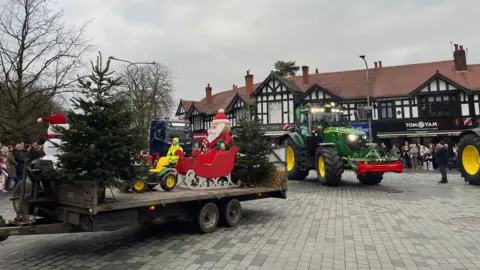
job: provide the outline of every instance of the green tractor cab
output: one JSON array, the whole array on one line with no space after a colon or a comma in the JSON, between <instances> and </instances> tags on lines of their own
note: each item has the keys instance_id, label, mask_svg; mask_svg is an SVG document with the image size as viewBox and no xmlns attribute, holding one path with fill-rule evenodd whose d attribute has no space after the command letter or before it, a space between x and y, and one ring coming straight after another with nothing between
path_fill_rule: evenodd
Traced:
<instances>
[{"instance_id":1,"label":"green tractor cab","mask_svg":"<svg viewBox=\"0 0 480 270\"><path fill-rule=\"evenodd\" d=\"M286 144L285 159L287 166L287 176L293 180L304 180L312 169L316 170L319 181L325 185L339 185L344 170L351 170L355 172L360 182L369 185L375 185L381 183L384 172L403 172L403 166L396 156L381 155L376 144L367 143L367 134L363 131L352 128L343 112L342 108L333 103L325 105L318 105L312 106L308 104L302 108L298 108L295 113L295 126L285 135L280 139Z\"/></svg>"}]
</instances>

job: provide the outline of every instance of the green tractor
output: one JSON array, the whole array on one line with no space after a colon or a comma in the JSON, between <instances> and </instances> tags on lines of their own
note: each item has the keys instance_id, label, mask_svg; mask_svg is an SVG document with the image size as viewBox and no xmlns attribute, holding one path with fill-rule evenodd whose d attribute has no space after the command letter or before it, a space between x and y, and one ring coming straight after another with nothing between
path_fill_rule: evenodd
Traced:
<instances>
[{"instance_id":1,"label":"green tractor","mask_svg":"<svg viewBox=\"0 0 480 270\"><path fill-rule=\"evenodd\" d=\"M377 185L382 181L384 172L403 172L403 165L397 157L380 151L376 144L367 143L367 136L365 132L353 128L349 125L341 107L333 103L313 106L309 104L295 111L295 126L289 129L289 133L283 136L281 140L286 147L285 159L287 166L287 175L290 180L304 180L312 169L316 170L319 181L325 185L335 186L340 183L344 170L351 170L355 172L359 181L366 185Z\"/></svg>"}]
</instances>

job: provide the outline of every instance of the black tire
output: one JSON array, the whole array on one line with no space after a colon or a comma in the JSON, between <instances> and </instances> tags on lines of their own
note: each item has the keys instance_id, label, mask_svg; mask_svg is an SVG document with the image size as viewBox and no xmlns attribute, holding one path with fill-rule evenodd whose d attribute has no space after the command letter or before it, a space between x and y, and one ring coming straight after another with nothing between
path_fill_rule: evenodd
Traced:
<instances>
[{"instance_id":1,"label":"black tire","mask_svg":"<svg viewBox=\"0 0 480 270\"><path fill-rule=\"evenodd\" d=\"M365 173L367 174L358 175L358 179L362 184L367 185L376 185L380 184L383 179L383 173Z\"/></svg>"},{"instance_id":2,"label":"black tire","mask_svg":"<svg viewBox=\"0 0 480 270\"><path fill-rule=\"evenodd\" d=\"M287 164L287 175L288 179L293 180L305 180L309 173L309 171L307 170L301 170L301 147L294 142L291 138L287 138L286 141L286 145L287 149L286 150L285 161ZM293 152L293 167L289 167L288 163L288 159L287 157L289 152L288 147L289 149L290 147Z\"/></svg>"},{"instance_id":3,"label":"black tire","mask_svg":"<svg viewBox=\"0 0 480 270\"><path fill-rule=\"evenodd\" d=\"M28 201L29 199L30 201L32 192L33 184L29 178L28 177L25 179L23 179L19 182L18 182L13 191L13 197L19 199L12 200L13 208L15 212L19 215L28 215L29 209L29 205ZM25 180L27 184L25 190L25 194L23 198L21 196L21 192L25 183Z\"/></svg>"},{"instance_id":4,"label":"black tire","mask_svg":"<svg viewBox=\"0 0 480 270\"><path fill-rule=\"evenodd\" d=\"M6 223L5 218L4 220L2 216L0 216L0 228L5 227L6 227ZM8 236L0 236L0 243L8 239L10 237Z\"/></svg>"},{"instance_id":5,"label":"black tire","mask_svg":"<svg viewBox=\"0 0 480 270\"><path fill-rule=\"evenodd\" d=\"M319 147L316 152L315 160L318 179L323 185L331 186L335 186L339 185L342 177L343 169L342 164L342 160L340 156L337 151L333 148L327 147ZM323 169L321 168L322 158L323 160Z\"/></svg>"},{"instance_id":6,"label":"black tire","mask_svg":"<svg viewBox=\"0 0 480 270\"><path fill-rule=\"evenodd\" d=\"M468 151L472 151L474 149L480 153L480 136L473 134L466 134L460 141L458 149L459 163L460 164L459 169L461 173L462 177L464 177L465 181L472 185L480 185L480 169L475 172L473 168L465 169L466 162L472 162L472 160L468 160L467 156L467 152L464 153L465 149ZM471 148L469 147L473 147L472 150L467 150ZM465 153L465 158L464 156Z\"/></svg>"},{"instance_id":7,"label":"black tire","mask_svg":"<svg viewBox=\"0 0 480 270\"><path fill-rule=\"evenodd\" d=\"M240 222L242 215L242 210L240 201L236 199L233 199L221 205L221 224L225 225L229 227L233 227L237 226Z\"/></svg>"},{"instance_id":8,"label":"black tire","mask_svg":"<svg viewBox=\"0 0 480 270\"><path fill-rule=\"evenodd\" d=\"M201 233L210 233L214 231L218 225L219 219L220 214L218 208L215 204L210 202L205 204L199 209L196 221L198 228Z\"/></svg>"},{"instance_id":9,"label":"black tire","mask_svg":"<svg viewBox=\"0 0 480 270\"><path fill-rule=\"evenodd\" d=\"M174 173L170 172L169 172L162 176L162 177L160 181L160 185L163 190L165 191L169 191L173 190L176 186L178 181L177 177Z\"/></svg>"},{"instance_id":10,"label":"black tire","mask_svg":"<svg viewBox=\"0 0 480 270\"><path fill-rule=\"evenodd\" d=\"M147 185L143 179L137 179L132 185L132 191L136 192L137 193L141 193L145 191L147 187Z\"/></svg>"}]
</instances>

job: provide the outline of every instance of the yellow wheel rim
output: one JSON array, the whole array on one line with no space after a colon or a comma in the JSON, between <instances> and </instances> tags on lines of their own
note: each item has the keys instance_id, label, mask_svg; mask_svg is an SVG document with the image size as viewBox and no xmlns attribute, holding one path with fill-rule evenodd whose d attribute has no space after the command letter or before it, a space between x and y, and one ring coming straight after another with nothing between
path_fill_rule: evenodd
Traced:
<instances>
[{"instance_id":1,"label":"yellow wheel rim","mask_svg":"<svg viewBox=\"0 0 480 270\"><path fill-rule=\"evenodd\" d=\"M145 186L145 182L142 180L141 179L137 180L134 184L134 188L137 190L143 190Z\"/></svg>"},{"instance_id":2,"label":"yellow wheel rim","mask_svg":"<svg viewBox=\"0 0 480 270\"><path fill-rule=\"evenodd\" d=\"M464 148L464 149L462 153L462 164L465 171L467 173L470 175L475 175L479 172L480 166L480 156L478 150L473 145L469 145Z\"/></svg>"},{"instance_id":3,"label":"yellow wheel rim","mask_svg":"<svg viewBox=\"0 0 480 270\"><path fill-rule=\"evenodd\" d=\"M171 175L167 177L166 180L166 185L168 188L172 188L175 184L175 177L172 175Z\"/></svg>"},{"instance_id":4,"label":"yellow wheel rim","mask_svg":"<svg viewBox=\"0 0 480 270\"><path fill-rule=\"evenodd\" d=\"M319 173L321 177L325 177L325 164L324 159L321 155L318 160L318 167Z\"/></svg>"},{"instance_id":5,"label":"yellow wheel rim","mask_svg":"<svg viewBox=\"0 0 480 270\"><path fill-rule=\"evenodd\" d=\"M295 161L294 152L292 147L291 146L287 146L286 154L287 170L289 171L293 170Z\"/></svg>"}]
</instances>

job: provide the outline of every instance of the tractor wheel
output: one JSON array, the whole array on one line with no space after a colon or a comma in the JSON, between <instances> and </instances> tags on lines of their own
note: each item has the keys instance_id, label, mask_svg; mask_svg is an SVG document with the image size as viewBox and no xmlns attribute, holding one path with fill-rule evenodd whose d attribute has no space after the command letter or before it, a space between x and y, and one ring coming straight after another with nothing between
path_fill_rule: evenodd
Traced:
<instances>
[{"instance_id":1,"label":"tractor wheel","mask_svg":"<svg viewBox=\"0 0 480 270\"><path fill-rule=\"evenodd\" d=\"M473 185L480 185L480 137L475 134L468 134L463 137L460 142L458 151L460 159L460 167L459 169L466 182L468 182Z\"/></svg>"},{"instance_id":2,"label":"tractor wheel","mask_svg":"<svg viewBox=\"0 0 480 270\"><path fill-rule=\"evenodd\" d=\"M174 189L177 183L177 178L175 174L170 172L162 176L160 183L161 188L165 191L170 191Z\"/></svg>"},{"instance_id":3,"label":"tractor wheel","mask_svg":"<svg viewBox=\"0 0 480 270\"><path fill-rule=\"evenodd\" d=\"M383 173L365 173L367 174L358 175L358 179L362 184L367 185L378 185L383 179Z\"/></svg>"},{"instance_id":4,"label":"tractor wheel","mask_svg":"<svg viewBox=\"0 0 480 270\"><path fill-rule=\"evenodd\" d=\"M303 180L308 176L309 170L301 170L301 147L294 142L290 137L285 141L287 142L285 159L288 179L295 180Z\"/></svg>"},{"instance_id":5,"label":"tractor wheel","mask_svg":"<svg viewBox=\"0 0 480 270\"><path fill-rule=\"evenodd\" d=\"M147 186L144 180L142 179L138 179L133 183L132 188L132 190L137 193L140 193L145 191Z\"/></svg>"},{"instance_id":6,"label":"tractor wheel","mask_svg":"<svg viewBox=\"0 0 480 270\"><path fill-rule=\"evenodd\" d=\"M342 160L340 156L337 151L333 148L318 148L316 154L316 169L319 181L324 185L335 186L339 184L341 180L343 171L342 164Z\"/></svg>"}]
</instances>

